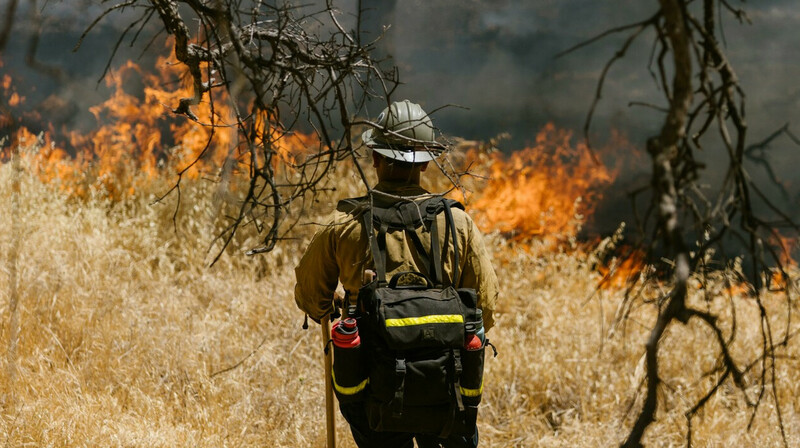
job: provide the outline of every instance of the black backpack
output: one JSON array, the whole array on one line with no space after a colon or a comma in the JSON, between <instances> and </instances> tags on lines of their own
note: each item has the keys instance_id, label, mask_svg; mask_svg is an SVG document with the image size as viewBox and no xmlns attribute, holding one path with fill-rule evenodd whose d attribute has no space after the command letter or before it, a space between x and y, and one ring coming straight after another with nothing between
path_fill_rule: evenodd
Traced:
<instances>
[{"instance_id":1,"label":"black backpack","mask_svg":"<svg viewBox=\"0 0 800 448\"><path fill-rule=\"evenodd\" d=\"M442 259L450 244L454 246L453 284L458 285L459 263L455 224L451 208L465 208L459 202L437 196L418 201L404 200L383 205L366 197L340 201L337 209L358 218L369 241L377 276L361 288L355 305L348 308L347 316L356 318L362 343L359 350L334 348L334 389L340 402L363 401L371 430L405 432L436 435L443 438L453 435L473 436L483 385L484 344L477 350L465 350L465 338L475 333L480 317L475 289L443 286ZM386 234L401 230L416 248L426 272L401 272L386 280ZM431 248L427 251L416 232L422 225L431 235ZM439 230L436 217L445 212L444 247L439 247ZM422 281L411 285L400 281L408 275Z\"/></svg>"}]
</instances>

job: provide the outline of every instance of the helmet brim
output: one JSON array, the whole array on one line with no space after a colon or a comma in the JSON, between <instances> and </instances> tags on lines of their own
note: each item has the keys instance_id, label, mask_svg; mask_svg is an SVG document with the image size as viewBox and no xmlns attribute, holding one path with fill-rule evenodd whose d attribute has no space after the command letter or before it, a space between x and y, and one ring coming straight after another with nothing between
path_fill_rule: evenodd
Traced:
<instances>
[{"instance_id":1,"label":"helmet brim","mask_svg":"<svg viewBox=\"0 0 800 448\"><path fill-rule=\"evenodd\" d=\"M435 159L441 155L445 147L437 142L430 142L430 144L415 146L412 148L406 147L402 149L397 148L393 148L388 144L376 141L374 137L373 129L367 129L362 135L362 140L366 146L384 156L393 159L411 163L421 163L428 162Z\"/></svg>"},{"instance_id":2,"label":"helmet brim","mask_svg":"<svg viewBox=\"0 0 800 448\"><path fill-rule=\"evenodd\" d=\"M383 148L370 148L374 151L386 157L396 160L412 163L424 163L436 159L441 153L441 151L433 150L402 151Z\"/></svg>"}]
</instances>

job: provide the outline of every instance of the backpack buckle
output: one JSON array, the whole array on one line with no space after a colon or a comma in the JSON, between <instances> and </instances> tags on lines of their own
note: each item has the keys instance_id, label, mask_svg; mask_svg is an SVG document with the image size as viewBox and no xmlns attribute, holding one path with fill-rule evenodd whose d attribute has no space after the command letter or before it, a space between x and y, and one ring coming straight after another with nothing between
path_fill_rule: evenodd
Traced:
<instances>
[{"instance_id":1,"label":"backpack buckle","mask_svg":"<svg viewBox=\"0 0 800 448\"><path fill-rule=\"evenodd\" d=\"M396 361L395 372L396 373L398 377L404 377L406 373L406 366L405 359L403 358L398 358L394 361Z\"/></svg>"},{"instance_id":2,"label":"backpack buckle","mask_svg":"<svg viewBox=\"0 0 800 448\"><path fill-rule=\"evenodd\" d=\"M432 202L428 202L425 208L425 215L423 221L427 230L430 231L433 222L436 218L438 210L439 203L430 201Z\"/></svg>"},{"instance_id":3,"label":"backpack buckle","mask_svg":"<svg viewBox=\"0 0 800 448\"><path fill-rule=\"evenodd\" d=\"M395 372L396 374L396 387L393 399L390 404L392 411L393 418L399 418L402 414L404 398L404 385L406 370L406 363L404 358L396 358Z\"/></svg>"}]
</instances>

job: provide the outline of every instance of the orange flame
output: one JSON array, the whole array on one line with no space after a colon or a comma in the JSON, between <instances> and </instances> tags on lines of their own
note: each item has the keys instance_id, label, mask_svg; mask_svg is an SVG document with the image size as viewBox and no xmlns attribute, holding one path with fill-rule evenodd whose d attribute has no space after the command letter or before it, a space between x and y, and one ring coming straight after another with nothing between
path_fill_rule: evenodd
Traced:
<instances>
[{"instance_id":1,"label":"orange flame","mask_svg":"<svg viewBox=\"0 0 800 448\"><path fill-rule=\"evenodd\" d=\"M736 297L751 294L752 288L745 282L739 282L735 283L732 283L728 286L724 288L725 295L731 297Z\"/></svg>"},{"instance_id":2,"label":"orange flame","mask_svg":"<svg viewBox=\"0 0 800 448\"><path fill-rule=\"evenodd\" d=\"M793 251L798 248L798 237L790 237L781 235L777 235L770 239L772 244L778 247L779 251L779 260L780 264L786 267L793 266L797 267L797 262L793 257Z\"/></svg>"},{"instance_id":3,"label":"orange flame","mask_svg":"<svg viewBox=\"0 0 800 448\"><path fill-rule=\"evenodd\" d=\"M14 92L11 96L9 100L9 105L13 107L17 107L25 101L24 97L19 95L18 93Z\"/></svg>"},{"instance_id":4,"label":"orange flame","mask_svg":"<svg viewBox=\"0 0 800 448\"><path fill-rule=\"evenodd\" d=\"M613 181L616 174L604 165L594 162L585 144L571 145L571 131L558 129L550 122L537 135L535 145L505 156L496 153L492 155L489 170L490 180L470 207L477 213L477 222L485 228L496 230L519 242L525 242L537 237L557 241L577 234L584 218L593 212L597 201L601 196L601 189Z\"/></svg>"},{"instance_id":5,"label":"orange flame","mask_svg":"<svg viewBox=\"0 0 800 448\"><path fill-rule=\"evenodd\" d=\"M778 251L779 262L783 269L775 268L771 269L771 275L767 282L771 290L782 290L786 288L788 284L788 280L784 274L789 268L795 268L799 265L793 257L793 251L797 249L799 238L777 235L771 238L771 243L778 247Z\"/></svg>"},{"instance_id":6,"label":"orange flame","mask_svg":"<svg viewBox=\"0 0 800 448\"><path fill-rule=\"evenodd\" d=\"M597 266L597 271L601 274L602 278L599 287L606 289L622 289L636 283L646 266L644 252L636 250L619 259L614 257L609 263Z\"/></svg>"},{"instance_id":7,"label":"orange flame","mask_svg":"<svg viewBox=\"0 0 800 448\"><path fill-rule=\"evenodd\" d=\"M154 71L148 71L131 61L110 72L105 81L113 93L106 101L89 109L98 122L98 127L89 133L68 132L69 149L62 143L56 143L51 131L43 133L44 144L31 163L40 178L75 196L85 196L90 190L101 191L113 199L131 194L157 177L185 171L182 176L192 178L219 169L227 159L234 159L243 152L235 114L229 98L221 89L215 89L213 109L207 94L192 110L198 118L198 123L172 114L171 108L176 106L181 98L192 97L192 87L186 79L176 86L174 80L182 79L183 67L162 57L157 60ZM263 112L256 120L255 140L257 144L268 142L278 156L272 160L274 168L281 164L291 166L299 156L320 143L316 136L297 133L287 134L274 126L266 126L269 115ZM14 90L11 77L4 74L1 85L3 96L12 108L26 100ZM124 90L131 79L145 87L131 93ZM24 127L17 132L29 143L36 138Z\"/></svg>"}]
</instances>

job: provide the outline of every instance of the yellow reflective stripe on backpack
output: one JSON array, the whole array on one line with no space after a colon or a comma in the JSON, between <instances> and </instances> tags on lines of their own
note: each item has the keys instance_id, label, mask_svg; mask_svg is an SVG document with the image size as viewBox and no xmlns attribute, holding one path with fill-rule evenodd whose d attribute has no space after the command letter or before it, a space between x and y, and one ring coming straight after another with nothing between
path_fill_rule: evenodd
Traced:
<instances>
[{"instance_id":1,"label":"yellow reflective stripe on backpack","mask_svg":"<svg viewBox=\"0 0 800 448\"><path fill-rule=\"evenodd\" d=\"M337 384L334 372L331 371L333 385L336 391L344 395L354 395L363 390L369 382L369 378L367 378L359 384L355 386L351 387L344 387Z\"/></svg>"},{"instance_id":2,"label":"yellow reflective stripe on backpack","mask_svg":"<svg viewBox=\"0 0 800 448\"><path fill-rule=\"evenodd\" d=\"M480 387L477 389L468 389L463 387L459 387L459 390L462 396L467 397L477 397L481 395L482 394L483 386L483 381L481 381Z\"/></svg>"},{"instance_id":3,"label":"yellow reflective stripe on backpack","mask_svg":"<svg viewBox=\"0 0 800 448\"><path fill-rule=\"evenodd\" d=\"M432 315L416 317L386 319L385 323L386 327L398 327L428 324L464 323L464 319L463 315L457 314L452 315Z\"/></svg>"}]
</instances>

